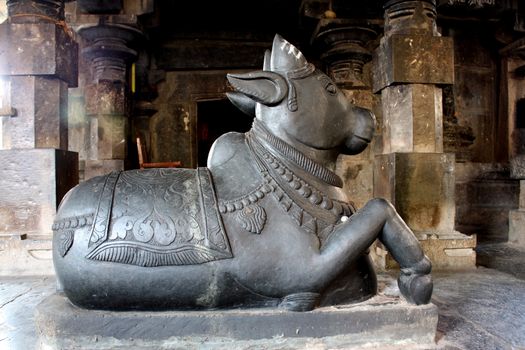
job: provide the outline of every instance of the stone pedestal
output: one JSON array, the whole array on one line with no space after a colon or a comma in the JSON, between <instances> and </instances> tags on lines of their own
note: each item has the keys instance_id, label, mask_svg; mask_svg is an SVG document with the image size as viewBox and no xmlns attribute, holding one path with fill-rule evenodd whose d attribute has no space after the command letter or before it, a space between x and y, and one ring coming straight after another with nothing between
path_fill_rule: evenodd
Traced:
<instances>
[{"instance_id":1,"label":"stone pedestal","mask_svg":"<svg viewBox=\"0 0 525 350\"><path fill-rule=\"evenodd\" d=\"M118 312L85 310L74 307L63 295L52 295L37 306L36 321L42 345L53 345L59 348L78 348L87 342L96 341L101 348L112 347L138 347L145 345L156 348L199 348L204 345L219 349L251 349L255 348L274 349L300 349L313 347L336 349L347 349L365 345L380 347L401 343L405 346L414 345L430 347L434 344L438 315L436 306L432 304L417 306L411 305L392 297L379 296L360 304L321 308L308 312L291 312L278 309L261 309L198 311L137 312Z\"/></svg>"}]
</instances>

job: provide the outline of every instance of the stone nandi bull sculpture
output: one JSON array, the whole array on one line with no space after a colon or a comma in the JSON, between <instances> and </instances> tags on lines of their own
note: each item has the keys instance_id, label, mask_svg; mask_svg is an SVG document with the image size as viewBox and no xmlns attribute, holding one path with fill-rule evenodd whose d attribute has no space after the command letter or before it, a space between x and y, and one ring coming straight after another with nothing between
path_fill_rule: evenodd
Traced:
<instances>
[{"instance_id":1,"label":"stone nandi bull sculpture","mask_svg":"<svg viewBox=\"0 0 525 350\"><path fill-rule=\"evenodd\" d=\"M209 154L208 168L133 170L90 179L70 191L61 204L54 225L54 263L61 289L74 304L87 308L114 309L155 309L278 306L293 310L309 310L318 305L361 301L376 293L376 280L367 255L367 249L378 237L402 267L398 281L401 292L409 302L419 304L429 302L432 290L431 265L413 234L389 203L381 199L373 199L356 212L343 191L341 179L328 168L340 153L357 154L366 147L374 132L374 116L366 110L352 106L330 79L311 65L295 47L277 35L271 53L267 52L263 71L228 76L228 80L237 91L228 97L244 111L257 114L252 128L247 134L231 133L219 137Z\"/></svg>"}]
</instances>

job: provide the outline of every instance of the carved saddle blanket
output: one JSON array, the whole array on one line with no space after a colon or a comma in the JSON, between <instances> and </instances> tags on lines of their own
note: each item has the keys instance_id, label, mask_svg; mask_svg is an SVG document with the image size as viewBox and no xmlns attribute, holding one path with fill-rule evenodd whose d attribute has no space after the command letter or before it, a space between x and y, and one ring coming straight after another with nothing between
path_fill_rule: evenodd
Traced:
<instances>
[{"instance_id":1,"label":"carved saddle blanket","mask_svg":"<svg viewBox=\"0 0 525 350\"><path fill-rule=\"evenodd\" d=\"M217 203L210 174L207 168L194 169L156 169L115 172L107 175L105 181L94 218L89 243L90 250L87 259L136 265L148 267L161 266L199 264L215 260L232 258L231 250L217 207Z\"/></svg>"}]
</instances>

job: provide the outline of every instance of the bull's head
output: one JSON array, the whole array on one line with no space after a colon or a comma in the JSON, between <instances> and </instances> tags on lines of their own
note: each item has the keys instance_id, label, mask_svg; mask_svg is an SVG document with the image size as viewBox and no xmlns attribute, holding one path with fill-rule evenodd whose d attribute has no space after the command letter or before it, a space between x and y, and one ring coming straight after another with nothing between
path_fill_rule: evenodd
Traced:
<instances>
[{"instance_id":1,"label":"bull's head","mask_svg":"<svg viewBox=\"0 0 525 350\"><path fill-rule=\"evenodd\" d=\"M266 51L263 70L242 74L228 74L227 78L237 92L227 94L230 100L239 108L246 113L254 115L275 135L285 140L291 140L316 149L326 150L339 149L342 154L357 154L364 150L373 136L375 121L373 114L368 110L352 105L330 78L308 63L300 51L277 34L274 39L271 53Z\"/></svg>"}]
</instances>

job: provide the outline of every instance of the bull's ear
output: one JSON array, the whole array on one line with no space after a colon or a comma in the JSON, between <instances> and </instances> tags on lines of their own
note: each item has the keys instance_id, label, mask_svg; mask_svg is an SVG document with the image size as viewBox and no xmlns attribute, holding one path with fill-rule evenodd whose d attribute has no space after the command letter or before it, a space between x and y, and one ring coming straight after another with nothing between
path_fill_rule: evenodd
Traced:
<instances>
[{"instance_id":1,"label":"bull's ear","mask_svg":"<svg viewBox=\"0 0 525 350\"><path fill-rule=\"evenodd\" d=\"M239 109L247 115L255 117L255 113L256 101L242 93L236 92L229 92L225 94L231 102Z\"/></svg>"},{"instance_id":2,"label":"bull's ear","mask_svg":"<svg viewBox=\"0 0 525 350\"><path fill-rule=\"evenodd\" d=\"M227 74L227 78L231 85L239 92L249 97L257 102L267 105L275 105L281 102L288 92L288 87L284 78L280 75L276 73L264 71L257 71L243 74Z\"/></svg>"}]
</instances>

